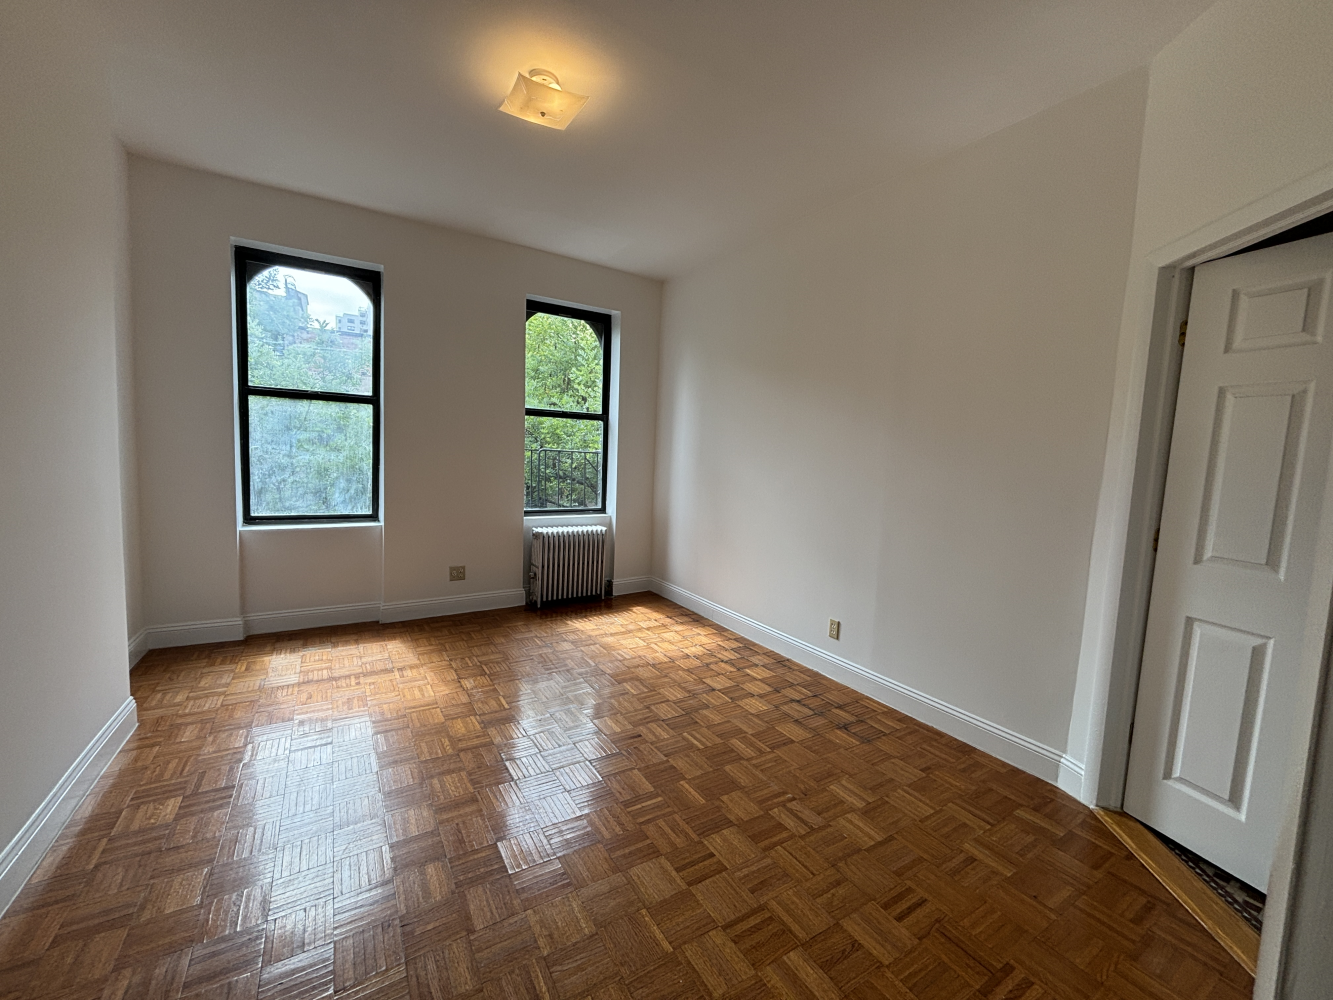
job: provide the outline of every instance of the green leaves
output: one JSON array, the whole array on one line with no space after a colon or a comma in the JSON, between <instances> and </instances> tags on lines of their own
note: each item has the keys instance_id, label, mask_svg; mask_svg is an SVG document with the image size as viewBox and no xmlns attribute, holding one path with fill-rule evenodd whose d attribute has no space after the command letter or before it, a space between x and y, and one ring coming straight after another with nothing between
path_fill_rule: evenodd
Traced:
<instances>
[{"instance_id":1,"label":"green leaves","mask_svg":"<svg viewBox=\"0 0 1333 1000\"><path fill-rule=\"evenodd\" d=\"M598 413L602 411L602 346L591 326L583 320L537 312L527 322L526 379L526 407Z\"/></svg>"},{"instance_id":2,"label":"green leaves","mask_svg":"<svg viewBox=\"0 0 1333 1000\"><path fill-rule=\"evenodd\" d=\"M372 337L359 338L352 347L344 347L340 336L329 330L309 330L305 334L306 339L288 344L280 353L261 329L257 336L252 319L248 353L248 377L250 385L369 395L371 391L373 348Z\"/></svg>"},{"instance_id":3,"label":"green leaves","mask_svg":"<svg viewBox=\"0 0 1333 1000\"><path fill-rule=\"evenodd\" d=\"M600 452L602 445L602 425L599 421L580 420L554 417L526 416L525 421L525 447L529 450L543 448Z\"/></svg>"},{"instance_id":4,"label":"green leaves","mask_svg":"<svg viewBox=\"0 0 1333 1000\"><path fill-rule=\"evenodd\" d=\"M372 510L373 442L373 409L371 404L255 396L249 398L249 450L252 515L259 516L302 515L369 515Z\"/></svg>"},{"instance_id":5,"label":"green leaves","mask_svg":"<svg viewBox=\"0 0 1333 1000\"><path fill-rule=\"evenodd\" d=\"M278 287L276 268L269 268L255 276L247 285L247 312L248 332L252 341L257 336L265 340L275 351L281 352L286 345L295 341L303 334L309 322L307 303L294 284L289 283L286 287Z\"/></svg>"}]
</instances>

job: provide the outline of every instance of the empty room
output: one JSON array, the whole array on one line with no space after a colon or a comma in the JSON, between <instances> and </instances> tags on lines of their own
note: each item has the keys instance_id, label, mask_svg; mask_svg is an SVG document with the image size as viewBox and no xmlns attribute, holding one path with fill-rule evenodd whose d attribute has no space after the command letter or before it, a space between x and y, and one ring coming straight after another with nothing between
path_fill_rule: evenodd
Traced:
<instances>
[{"instance_id":1,"label":"empty room","mask_svg":"<svg viewBox=\"0 0 1333 1000\"><path fill-rule=\"evenodd\" d=\"M0 6L0 286L6 379L0 409L0 1000L1328 1000L1333 991L1333 212L1333 6L1325 0L491 0L14 0Z\"/></svg>"}]
</instances>

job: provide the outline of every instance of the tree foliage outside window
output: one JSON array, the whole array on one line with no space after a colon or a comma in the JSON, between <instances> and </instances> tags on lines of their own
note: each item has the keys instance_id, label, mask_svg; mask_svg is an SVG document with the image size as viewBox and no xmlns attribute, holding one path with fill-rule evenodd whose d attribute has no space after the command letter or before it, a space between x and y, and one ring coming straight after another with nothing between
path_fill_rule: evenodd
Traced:
<instances>
[{"instance_id":1,"label":"tree foliage outside window","mask_svg":"<svg viewBox=\"0 0 1333 1000\"><path fill-rule=\"evenodd\" d=\"M602 345L597 333L585 320L537 311L527 320L526 382L526 406L542 408L600 413L602 408L603 372Z\"/></svg>"},{"instance_id":2,"label":"tree foliage outside window","mask_svg":"<svg viewBox=\"0 0 1333 1000\"><path fill-rule=\"evenodd\" d=\"M371 406L359 404L253 395L249 397L251 513L256 516L347 514L369 514L372 505L373 425Z\"/></svg>"},{"instance_id":3,"label":"tree foliage outside window","mask_svg":"<svg viewBox=\"0 0 1333 1000\"><path fill-rule=\"evenodd\" d=\"M365 518L377 516L378 406L377 372L378 328L378 315L379 276L374 272L237 247L238 313L244 335L238 337L242 375L240 410L246 521Z\"/></svg>"},{"instance_id":4,"label":"tree foliage outside window","mask_svg":"<svg viewBox=\"0 0 1333 1000\"><path fill-rule=\"evenodd\" d=\"M604 509L607 360L604 346L609 338L609 316L580 310L552 311L558 308L530 303L526 334L525 509L532 511Z\"/></svg>"}]
</instances>

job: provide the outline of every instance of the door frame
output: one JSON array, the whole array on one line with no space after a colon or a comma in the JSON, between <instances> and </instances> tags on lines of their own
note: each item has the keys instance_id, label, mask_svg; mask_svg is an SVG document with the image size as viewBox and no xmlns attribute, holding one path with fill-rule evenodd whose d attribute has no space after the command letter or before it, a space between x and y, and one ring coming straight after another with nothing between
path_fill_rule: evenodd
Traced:
<instances>
[{"instance_id":1,"label":"door frame","mask_svg":"<svg viewBox=\"0 0 1333 1000\"><path fill-rule=\"evenodd\" d=\"M1118 809L1122 805L1154 561L1154 537L1160 518L1180 367L1179 330L1187 314L1194 266L1222 257L1333 210L1333 164L1219 218L1154 251L1134 254L1128 277L1101 490L1094 529L1069 754L1083 753L1082 787L1065 787L1089 805ZM1330 614L1324 613L1322 628L1310 628L1302 655L1299 704L1308 707L1308 717L1298 719L1288 770L1280 835L1275 855L1254 997L1274 996L1285 941L1313 747L1317 707L1327 669ZM1333 588L1333 555L1321 551L1311 589L1327 603ZM1326 503L1321 522L1321 538L1333 537L1333 503ZM1333 462L1326 495L1333 499Z\"/></svg>"}]
</instances>

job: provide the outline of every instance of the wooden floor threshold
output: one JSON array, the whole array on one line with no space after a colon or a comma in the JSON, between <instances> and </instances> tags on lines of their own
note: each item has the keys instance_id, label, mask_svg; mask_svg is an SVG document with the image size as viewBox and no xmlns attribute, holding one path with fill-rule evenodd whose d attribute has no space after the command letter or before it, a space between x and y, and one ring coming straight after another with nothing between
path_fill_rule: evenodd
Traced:
<instances>
[{"instance_id":1,"label":"wooden floor threshold","mask_svg":"<svg viewBox=\"0 0 1333 1000\"><path fill-rule=\"evenodd\" d=\"M1096 814L1121 841L1252 976L1256 973L1260 936L1249 924L1221 899L1179 858L1148 829L1132 816L1119 811L1096 809Z\"/></svg>"}]
</instances>

